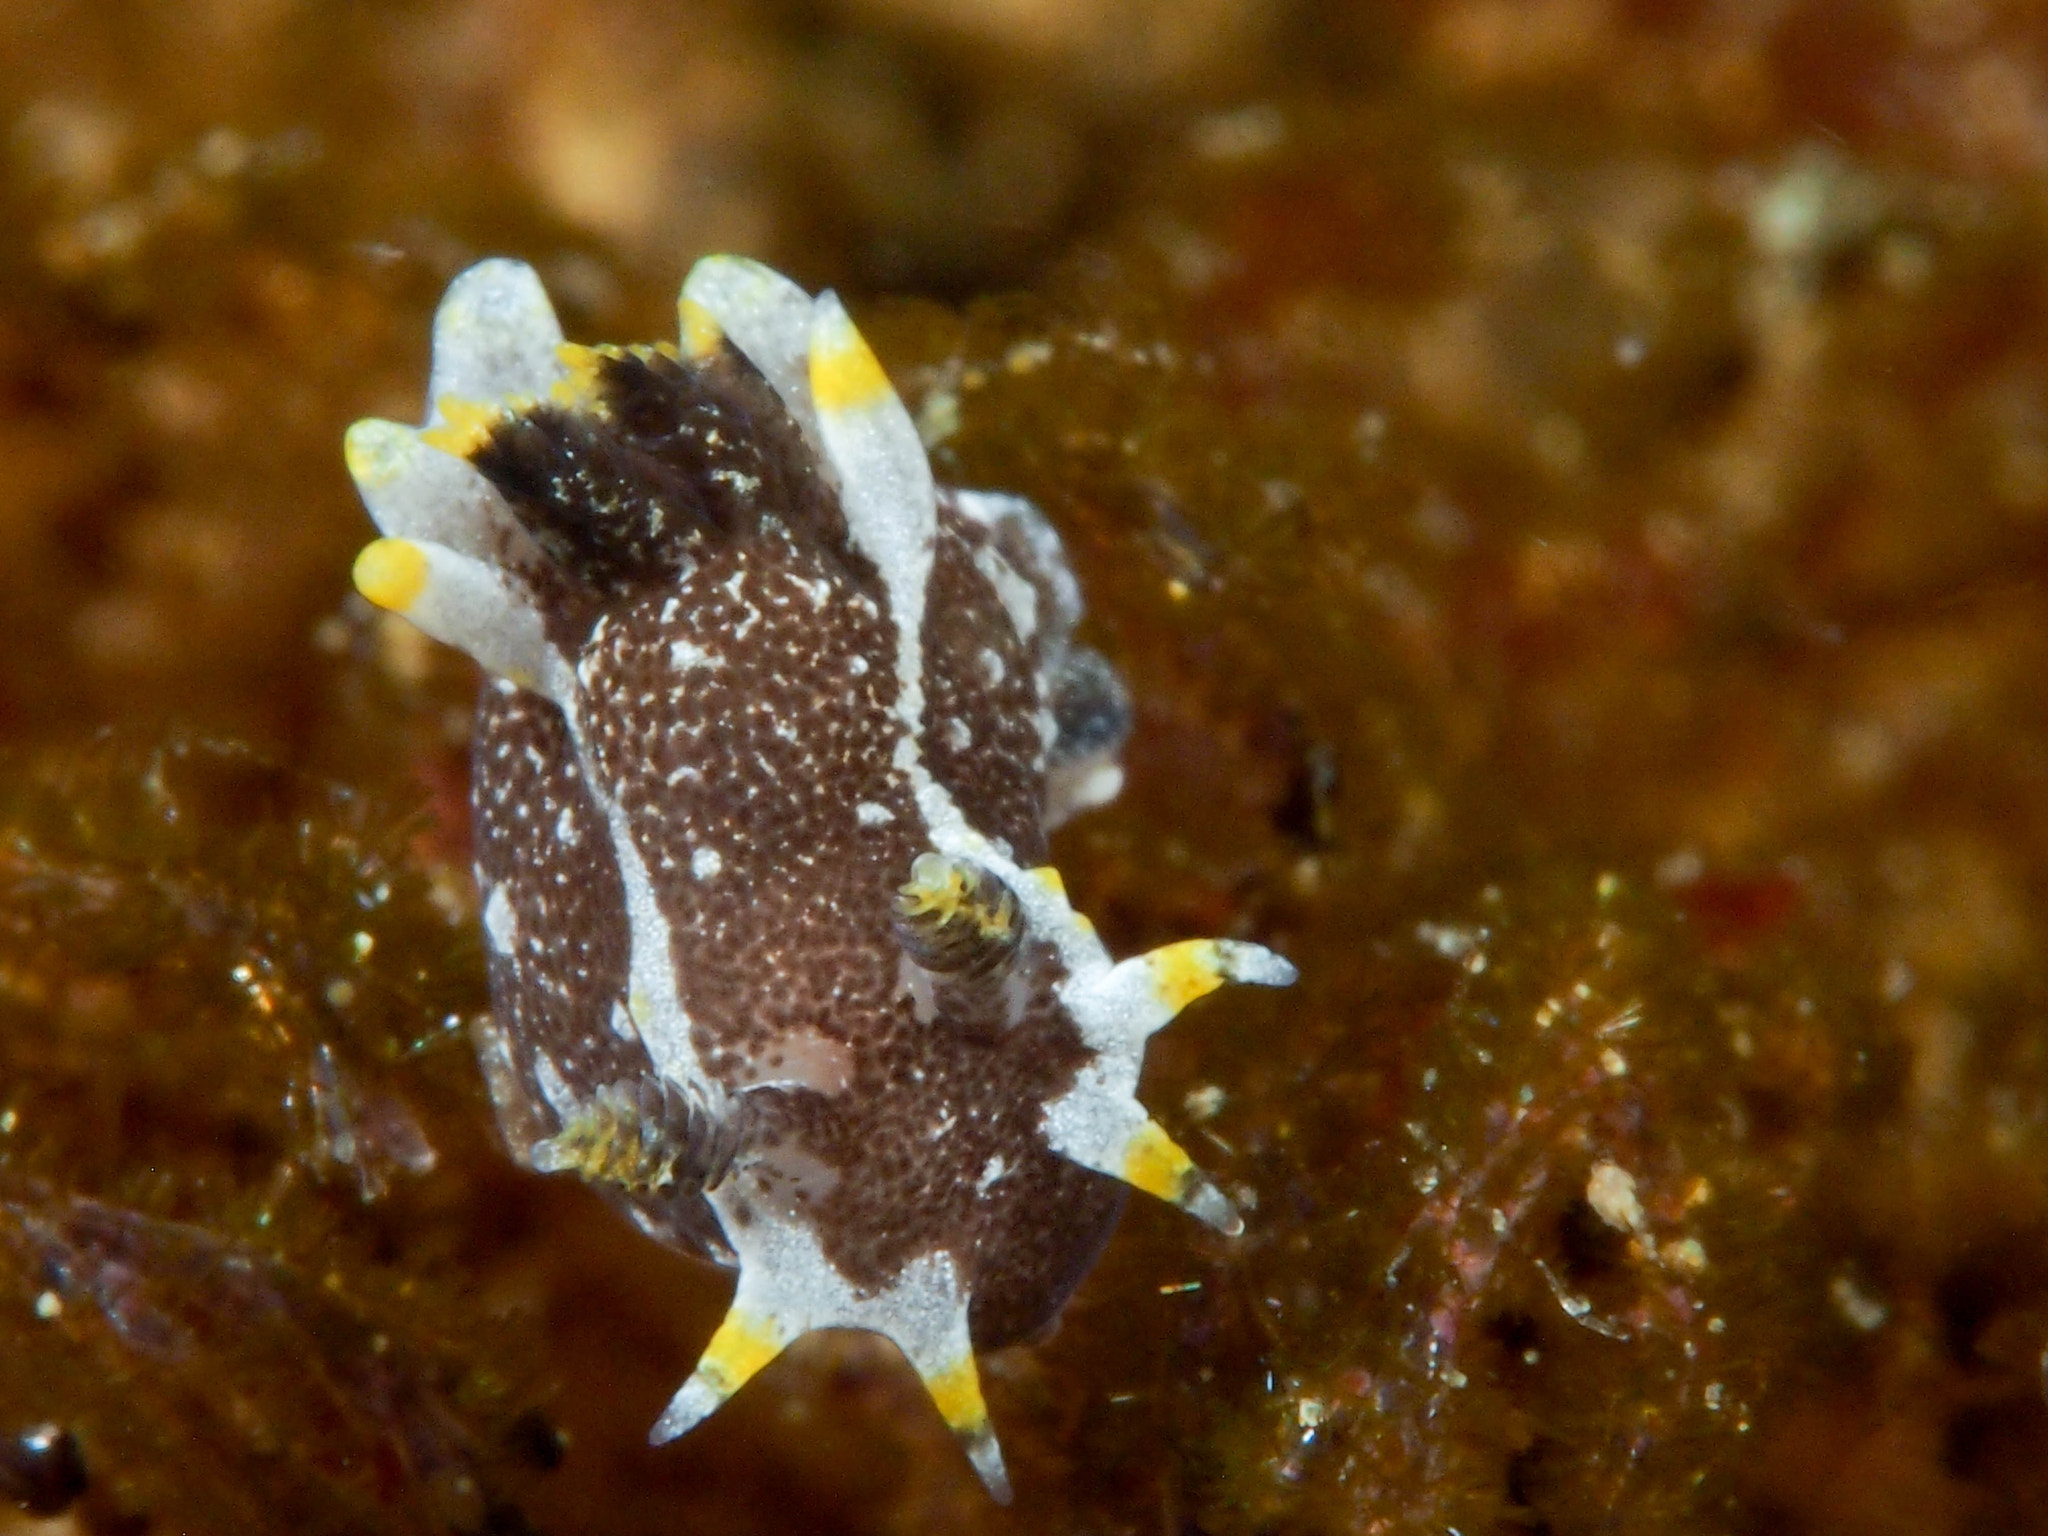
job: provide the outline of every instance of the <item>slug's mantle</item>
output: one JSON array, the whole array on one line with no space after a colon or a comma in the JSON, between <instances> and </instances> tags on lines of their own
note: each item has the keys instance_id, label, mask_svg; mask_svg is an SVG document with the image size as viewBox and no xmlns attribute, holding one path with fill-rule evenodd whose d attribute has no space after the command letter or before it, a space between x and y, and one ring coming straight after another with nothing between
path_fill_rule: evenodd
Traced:
<instances>
[{"instance_id":1,"label":"slug's mantle","mask_svg":"<svg viewBox=\"0 0 2048 1536\"><path fill-rule=\"evenodd\" d=\"M1134 1097L1147 1037L1224 980L1287 984L1294 968L1256 944L1196 939L1115 964L1045 861L1048 829L1117 793L1129 707L1109 664L1072 641L1079 595L1052 527L1020 498L936 487L909 415L834 295L811 296L757 263L714 256L693 269L680 296L681 347L567 346L538 279L524 264L492 259L457 277L436 314L427 424L356 423L347 462L382 537L362 550L354 575L364 596L473 656L487 671L474 742L474 828L494 1013L477 1042L507 1144L531 1166L589 1177L653 1234L739 1269L731 1310L652 1431L657 1442L685 1433L806 1330L871 1328L899 1345L998 1499L1008 1486L972 1353L1030 1334L1050 1321L1106 1241L1129 1183L1234 1234L1238 1216Z\"/></svg>"}]
</instances>

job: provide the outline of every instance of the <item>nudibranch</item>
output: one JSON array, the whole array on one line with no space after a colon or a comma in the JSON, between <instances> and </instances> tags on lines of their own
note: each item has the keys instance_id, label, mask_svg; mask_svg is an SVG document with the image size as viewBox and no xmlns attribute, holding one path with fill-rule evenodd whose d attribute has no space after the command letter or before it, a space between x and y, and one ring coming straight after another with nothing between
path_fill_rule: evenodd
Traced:
<instances>
[{"instance_id":1,"label":"nudibranch","mask_svg":"<svg viewBox=\"0 0 2048 1536\"><path fill-rule=\"evenodd\" d=\"M1115 963L1047 863L1047 831L1117 792L1129 703L1111 666L1073 640L1080 598L1056 533L1026 500L937 486L911 418L842 306L748 260L714 256L695 266L680 294L681 345L570 346L532 269L491 259L457 277L434 319L429 415L422 429L366 419L347 434L347 464L382 535L355 562L359 591L485 668L473 746L474 844L493 1011L476 1040L506 1142L530 1167L590 1178L650 1233L738 1269L731 1309L651 1432L656 1443L684 1434L805 1331L844 1326L886 1334L919 1373L990 1491L1006 1499L1008 1481L980 1390L974 1354L1047 1326L1106 1242L1128 1184L1174 1203L1226 1234L1241 1230L1233 1205L1148 1116L1134 1094L1147 1037L1222 981L1287 984L1294 968L1254 943L1195 939Z\"/></svg>"}]
</instances>

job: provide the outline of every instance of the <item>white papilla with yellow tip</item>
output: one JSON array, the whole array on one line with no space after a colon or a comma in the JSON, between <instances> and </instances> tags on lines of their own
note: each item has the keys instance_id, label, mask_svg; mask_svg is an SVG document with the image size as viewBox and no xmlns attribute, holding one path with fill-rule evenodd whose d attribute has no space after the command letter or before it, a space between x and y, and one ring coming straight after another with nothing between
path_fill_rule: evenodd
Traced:
<instances>
[{"instance_id":1,"label":"white papilla with yellow tip","mask_svg":"<svg viewBox=\"0 0 2048 1536\"><path fill-rule=\"evenodd\" d=\"M874 1331L889 1337L919 1374L990 1493L1002 1503L1010 1499L1009 1481L981 1392L967 1327L967 1298L949 1254L930 1254L912 1261L885 1290L865 1296L843 1279L825 1256L811 1230L796 1219L755 1208L749 1224L725 1223L741 1265L735 1297L696 1367L655 1424L650 1439L661 1444L688 1431L726 1401L794 1339L818 1328L850 1328ZM726 1214L716 1192L713 1203Z\"/></svg>"},{"instance_id":2,"label":"white papilla with yellow tip","mask_svg":"<svg viewBox=\"0 0 2048 1536\"><path fill-rule=\"evenodd\" d=\"M363 548L352 572L358 589L371 603L401 615L432 637L466 651L488 670L527 688L542 689L563 664L545 638L539 616L491 565L443 545L400 538L381 538Z\"/></svg>"}]
</instances>

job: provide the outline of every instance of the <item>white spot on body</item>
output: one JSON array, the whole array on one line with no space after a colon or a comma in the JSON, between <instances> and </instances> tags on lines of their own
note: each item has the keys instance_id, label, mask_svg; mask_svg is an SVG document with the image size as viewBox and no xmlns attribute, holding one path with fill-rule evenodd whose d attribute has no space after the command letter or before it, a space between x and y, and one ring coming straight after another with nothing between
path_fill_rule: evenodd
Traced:
<instances>
[{"instance_id":1,"label":"white spot on body","mask_svg":"<svg viewBox=\"0 0 2048 1536\"><path fill-rule=\"evenodd\" d=\"M977 569L989 583L1003 607L1018 638L1027 641L1035 635L1038 625L1038 590L991 546L984 544L973 550L973 561Z\"/></svg>"},{"instance_id":2,"label":"white spot on body","mask_svg":"<svg viewBox=\"0 0 2048 1536\"><path fill-rule=\"evenodd\" d=\"M723 667L724 661L688 639L677 639L670 644L671 661L676 670L685 672L698 669L715 669Z\"/></svg>"},{"instance_id":3,"label":"white spot on body","mask_svg":"<svg viewBox=\"0 0 2048 1536\"><path fill-rule=\"evenodd\" d=\"M976 1194L983 1194L1008 1171L1006 1161L999 1153L990 1157L981 1172L976 1183Z\"/></svg>"},{"instance_id":4,"label":"white spot on body","mask_svg":"<svg viewBox=\"0 0 2048 1536\"><path fill-rule=\"evenodd\" d=\"M500 954L509 955L513 953L519 937L516 914L502 884L494 886L486 900L483 916L486 933L493 949Z\"/></svg>"},{"instance_id":5,"label":"white spot on body","mask_svg":"<svg viewBox=\"0 0 2048 1536\"><path fill-rule=\"evenodd\" d=\"M1007 669L1002 657L993 649L985 647L979 653L979 658L989 684L996 687L1004 681Z\"/></svg>"},{"instance_id":6,"label":"white spot on body","mask_svg":"<svg viewBox=\"0 0 2048 1536\"><path fill-rule=\"evenodd\" d=\"M894 821L894 814L887 807L875 802L861 801L855 805L856 822L863 827L876 827L888 824Z\"/></svg>"},{"instance_id":7,"label":"white spot on body","mask_svg":"<svg viewBox=\"0 0 2048 1536\"><path fill-rule=\"evenodd\" d=\"M694 850L691 856L691 870L693 877L700 881L707 881L713 878L722 870L723 864L722 857L715 849L701 847Z\"/></svg>"},{"instance_id":8,"label":"white spot on body","mask_svg":"<svg viewBox=\"0 0 2048 1536\"><path fill-rule=\"evenodd\" d=\"M972 744L972 733L963 720L955 716L947 719L944 723L944 729L948 745L955 751L966 751Z\"/></svg>"}]
</instances>

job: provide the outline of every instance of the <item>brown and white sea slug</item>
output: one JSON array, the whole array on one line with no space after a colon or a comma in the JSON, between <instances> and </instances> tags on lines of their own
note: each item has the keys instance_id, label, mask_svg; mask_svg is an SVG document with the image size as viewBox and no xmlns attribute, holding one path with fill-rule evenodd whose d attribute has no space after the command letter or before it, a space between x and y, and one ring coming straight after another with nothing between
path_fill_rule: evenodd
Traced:
<instances>
[{"instance_id":1,"label":"brown and white sea slug","mask_svg":"<svg viewBox=\"0 0 2048 1536\"><path fill-rule=\"evenodd\" d=\"M1128 1183L1235 1234L1240 1218L1134 1097L1147 1037L1224 980L1286 985L1294 968L1256 944L1195 939L1115 963L1046 863L1048 829L1117 793L1129 706L1113 670L1072 638L1081 603L1056 533L1023 499L936 486L912 420L840 304L746 260L714 256L695 267L680 295L681 346L567 346L538 278L522 263L488 260L457 277L436 315L426 426L360 421L347 436L348 466L380 530L354 567L362 594L474 657L487 671L473 742L475 841L494 1017L478 1038L506 1141L531 1167L575 1171L603 1186L648 1231L738 1270L731 1310L652 1431L656 1442L686 1433L801 1333L833 1326L875 1330L899 1345L997 1498L1008 1482L979 1388L974 1352L1029 1335L1052 1319L1106 1242Z\"/></svg>"}]
</instances>

